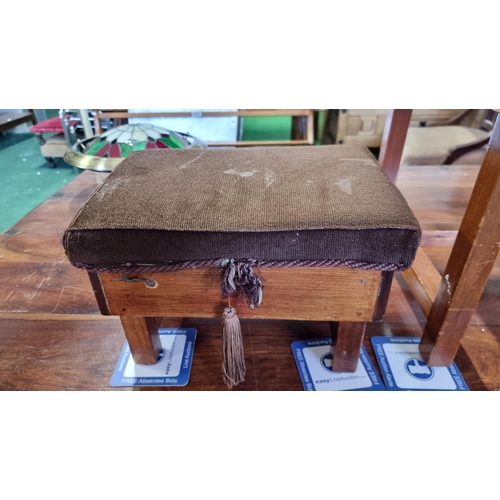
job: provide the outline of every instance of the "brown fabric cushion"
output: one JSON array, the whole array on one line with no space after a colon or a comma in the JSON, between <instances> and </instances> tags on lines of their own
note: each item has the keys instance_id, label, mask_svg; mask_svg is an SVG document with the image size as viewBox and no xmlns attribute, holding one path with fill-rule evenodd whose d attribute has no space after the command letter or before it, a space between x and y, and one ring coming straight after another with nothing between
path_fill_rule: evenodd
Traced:
<instances>
[{"instance_id":1,"label":"brown fabric cushion","mask_svg":"<svg viewBox=\"0 0 500 500\"><path fill-rule=\"evenodd\" d=\"M376 263L390 263L406 269L413 261L420 239L419 224L399 191L384 173L371 153L362 146L334 146L188 150L147 150L134 153L124 160L94 193L77 215L65 233L63 241L69 260L76 266L115 267L126 265L156 265L173 261L198 260L221 258L249 258L261 260L302 260L337 259Z\"/></svg>"}]
</instances>

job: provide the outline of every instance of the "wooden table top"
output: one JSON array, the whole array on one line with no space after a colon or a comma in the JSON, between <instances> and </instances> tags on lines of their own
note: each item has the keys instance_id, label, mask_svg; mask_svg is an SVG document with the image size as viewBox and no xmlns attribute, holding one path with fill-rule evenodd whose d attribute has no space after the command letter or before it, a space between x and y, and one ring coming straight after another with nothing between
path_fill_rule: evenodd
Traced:
<instances>
[{"instance_id":1,"label":"wooden table top","mask_svg":"<svg viewBox=\"0 0 500 500\"><path fill-rule=\"evenodd\" d=\"M87 275L69 264L61 244L62 233L81 206L104 178L105 174L86 171L0 236L0 390L133 390L129 388L110 388L110 380L125 340L119 319L100 315ZM247 369L246 381L233 390L303 390L290 345L292 341L330 336L328 322L261 321L241 320ZM398 184L425 229L457 229L479 167L461 167L453 170L436 167L401 168ZM472 390L500 390L500 311L497 305L500 294L500 266L497 262L455 362ZM226 390L220 371L222 354L219 319L199 319L171 320L164 318L162 326L192 326L198 330L190 381L185 388L134 388L140 390ZM364 344L371 358L375 360L369 337L375 335L420 336L425 319L401 276L395 276L384 322L368 324ZM451 249L447 246L426 247L427 254L442 273Z\"/></svg>"}]
</instances>

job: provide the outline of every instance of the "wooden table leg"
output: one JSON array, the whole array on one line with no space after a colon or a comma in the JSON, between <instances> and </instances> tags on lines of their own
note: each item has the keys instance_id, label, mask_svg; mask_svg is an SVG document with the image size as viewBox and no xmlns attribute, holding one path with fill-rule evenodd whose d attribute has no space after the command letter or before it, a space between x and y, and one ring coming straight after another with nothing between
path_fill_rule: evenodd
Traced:
<instances>
[{"instance_id":1,"label":"wooden table leg","mask_svg":"<svg viewBox=\"0 0 500 500\"><path fill-rule=\"evenodd\" d=\"M450 366L460 345L460 341L465 332L486 284L498 254L500 245L500 121L496 120L489 146L475 185L435 299L430 310L420 346L420 352L425 362L431 366Z\"/></svg>"},{"instance_id":2,"label":"wooden table leg","mask_svg":"<svg viewBox=\"0 0 500 500\"><path fill-rule=\"evenodd\" d=\"M161 344L158 332L158 329L161 322L161 318L153 317L127 316L120 317L125 334L130 347L133 359L136 364L144 364L149 365L157 363L161 348Z\"/></svg>"},{"instance_id":3,"label":"wooden table leg","mask_svg":"<svg viewBox=\"0 0 500 500\"><path fill-rule=\"evenodd\" d=\"M365 322L331 322L332 337L335 344L335 347L333 358L332 369L335 372L347 372L351 373L356 371L364 336L366 324Z\"/></svg>"}]
</instances>

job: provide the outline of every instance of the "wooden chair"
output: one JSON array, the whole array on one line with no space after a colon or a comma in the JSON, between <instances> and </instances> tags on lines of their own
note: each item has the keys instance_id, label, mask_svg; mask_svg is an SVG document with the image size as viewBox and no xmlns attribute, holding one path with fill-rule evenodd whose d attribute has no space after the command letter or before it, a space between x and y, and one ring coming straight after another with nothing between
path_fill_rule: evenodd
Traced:
<instances>
[{"instance_id":1,"label":"wooden chair","mask_svg":"<svg viewBox=\"0 0 500 500\"><path fill-rule=\"evenodd\" d=\"M56 164L54 158L63 158L71 143L66 140L62 119L59 117L54 117L43 121L31 127L30 130L38 139L40 144L40 151L42 155L51 166L55 168ZM44 134L49 134L49 137L44 137Z\"/></svg>"},{"instance_id":2,"label":"wooden chair","mask_svg":"<svg viewBox=\"0 0 500 500\"><path fill-rule=\"evenodd\" d=\"M420 351L425 361L431 366L450 366L460 345L460 341L466 330L483 291L498 254L500 245L500 124L497 120L491 133L488 148L443 276L440 275L421 247L411 268L402 273L427 319L420 346ZM388 115L380 161L395 182L411 114L411 110L394 110Z\"/></svg>"},{"instance_id":3,"label":"wooden chair","mask_svg":"<svg viewBox=\"0 0 500 500\"><path fill-rule=\"evenodd\" d=\"M496 113L492 110L486 110L478 127L467 126L462 122L478 110L469 110L463 111L446 122L433 125L417 127L409 127L401 159L401 165L450 165L465 154L483 147L488 143L491 133Z\"/></svg>"}]
</instances>

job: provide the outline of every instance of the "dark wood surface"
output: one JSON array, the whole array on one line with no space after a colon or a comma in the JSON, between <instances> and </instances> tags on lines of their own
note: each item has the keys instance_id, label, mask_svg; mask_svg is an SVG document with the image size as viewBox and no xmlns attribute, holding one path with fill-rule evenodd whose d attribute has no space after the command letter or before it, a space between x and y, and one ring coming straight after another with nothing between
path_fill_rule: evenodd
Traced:
<instances>
[{"instance_id":1,"label":"dark wood surface","mask_svg":"<svg viewBox=\"0 0 500 500\"><path fill-rule=\"evenodd\" d=\"M109 383L125 339L119 318L101 315L87 273L72 267L67 261L61 243L62 233L75 214L106 174L84 172L60 191L0 236L0 390L112 390ZM251 320L241 319L247 371L246 381L232 390L303 390L290 345L292 341L330 336L329 322ZM459 225L479 167L457 167L452 169L436 167L403 167L399 173L398 183L424 228L439 220L439 229L445 231ZM455 362L472 390L500 390L500 264L497 259L457 354ZM163 319L163 326L193 326L198 330L190 382L186 387L166 390L227 390L221 375L222 346L219 319ZM368 323L363 343L371 359L375 361L369 338L374 335L421 336L426 319L401 274L395 273L383 322ZM449 246L438 245L425 247L426 253L439 272L443 273L451 250ZM128 387L113 390L133 390Z\"/></svg>"},{"instance_id":2,"label":"dark wood surface","mask_svg":"<svg viewBox=\"0 0 500 500\"><path fill-rule=\"evenodd\" d=\"M183 320L180 325L198 328L190 381L187 386L178 388L111 388L109 383L124 342L124 337L119 318L99 320L62 317L56 318L0 319L0 326L2 342L0 362L0 389L5 390L194 390L227 390L221 375L221 349L220 322L215 319ZM245 349L246 381L232 390L271 390L276 391L303 390L292 353L291 341L330 337L329 322L312 322L241 320ZM500 390L500 327L470 326L456 357L456 363L471 390ZM370 338L375 335L419 336L422 332L421 325L413 323L368 323L364 343L370 358L375 360ZM163 321L163 326L180 326L174 322Z\"/></svg>"}]
</instances>

